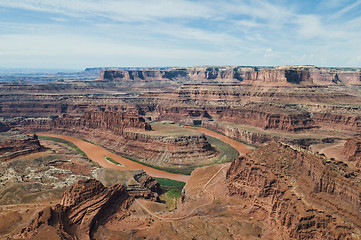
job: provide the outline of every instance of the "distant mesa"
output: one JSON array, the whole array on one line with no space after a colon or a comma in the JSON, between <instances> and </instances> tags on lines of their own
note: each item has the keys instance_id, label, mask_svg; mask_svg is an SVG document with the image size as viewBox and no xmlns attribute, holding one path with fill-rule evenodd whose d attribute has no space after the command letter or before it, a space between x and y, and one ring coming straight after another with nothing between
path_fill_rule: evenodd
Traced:
<instances>
[{"instance_id":1,"label":"distant mesa","mask_svg":"<svg viewBox=\"0 0 361 240\"><path fill-rule=\"evenodd\" d=\"M244 82L248 84L257 84L278 85L282 84L331 85L343 84L344 85L357 85L361 84L361 74L359 69L346 69L320 68L313 66L280 66L278 67L197 67L162 69L110 69L100 70L100 74L97 80L104 81L144 81L161 80L178 81L219 82Z\"/></svg>"}]
</instances>

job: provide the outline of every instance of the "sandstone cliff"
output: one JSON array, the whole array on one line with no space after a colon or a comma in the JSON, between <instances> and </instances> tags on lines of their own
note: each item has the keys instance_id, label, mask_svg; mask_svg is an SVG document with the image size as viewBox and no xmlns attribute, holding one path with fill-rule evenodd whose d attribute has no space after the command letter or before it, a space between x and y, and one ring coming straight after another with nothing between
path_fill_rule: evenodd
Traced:
<instances>
[{"instance_id":1,"label":"sandstone cliff","mask_svg":"<svg viewBox=\"0 0 361 240\"><path fill-rule=\"evenodd\" d=\"M316 122L321 126L325 128L333 129L338 128L348 131L353 131L356 133L361 133L361 116L357 113L349 114L351 113L339 113L332 111L328 111L330 112L314 112L313 115L315 122Z\"/></svg>"},{"instance_id":2,"label":"sandstone cliff","mask_svg":"<svg viewBox=\"0 0 361 240\"><path fill-rule=\"evenodd\" d=\"M278 108L275 112L272 112L272 106L261 106L253 105L251 106L245 106L244 108L236 109L228 109L222 113L220 119L221 121L230 122L238 124L244 124L262 128L265 129L275 129L294 132L311 128L315 127L314 122L309 113L305 112L295 112L297 111L289 112L280 112Z\"/></svg>"},{"instance_id":3,"label":"sandstone cliff","mask_svg":"<svg viewBox=\"0 0 361 240\"><path fill-rule=\"evenodd\" d=\"M202 126L209 129L219 132L227 136L237 140L251 144L258 145L263 145L272 141L280 141L288 143L292 145L297 145L307 147L313 144L328 142L335 140L329 137L321 138L320 136L316 137L308 136L304 135L301 137L295 134L281 134L264 131L257 129L251 128L247 126L237 125L229 125L221 123L214 121L202 121Z\"/></svg>"},{"instance_id":4,"label":"sandstone cliff","mask_svg":"<svg viewBox=\"0 0 361 240\"><path fill-rule=\"evenodd\" d=\"M32 221L30 225L22 230L20 237L26 239L32 238L37 239L47 237L53 239L94 239L93 235L99 226L113 221L117 221L123 218L129 214L127 209L133 200L127 193L124 186L120 185L115 185L112 187L104 187L99 181L91 179L91 180L80 181L76 184L68 191L64 193L60 203L53 207L49 207L38 213L37 217Z\"/></svg>"},{"instance_id":5,"label":"sandstone cliff","mask_svg":"<svg viewBox=\"0 0 361 240\"><path fill-rule=\"evenodd\" d=\"M33 131L40 130L64 129L64 131L74 129L74 128L81 129L97 129L108 130L120 135L123 134L125 129L142 130L150 131L152 129L149 123L146 122L145 119L139 116L120 112L106 112L96 111L94 112L87 112L83 114L80 118L70 117L69 115L65 115L61 118L49 119L27 119L23 121L19 124L19 127L32 129Z\"/></svg>"},{"instance_id":6,"label":"sandstone cliff","mask_svg":"<svg viewBox=\"0 0 361 240\"><path fill-rule=\"evenodd\" d=\"M227 174L228 184L230 193L244 199L250 200L253 204L249 205L251 212L257 212L261 214L268 214L270 223L276 224L285 238L296 239L357 239L361 226L359 219L361 218L361 202L359 196L361 191L360 178L357 173L351 171L345 163L332 161L304 150L280 143L274 142L266 146L261 147L238 159L234 160Z\"/></svg>"},{"instance_id":7,"label":"sandstone cliff","mask_svg":"<svg viewBox=\"0 0 361 240\"><path fill-rule=\"evenodd\" d=\"M104 70L100 71L100 74L98 80L109 81L150 81L154 80L183 81L236 81L236 82L242 79L240 74L237 68L228 67L226 68L199 67L198 67L196 68L184 68L164 70Z\"/></svg>"},{"instance_id":8,"label":"sandstone cliff","mask_svg":"<svg viewBox=\"0 0 361 240\"><path fill-rule=\"evenodd\" d=\"M0 161L6 161L13 158L24 155L37 152L44 150L43 149L36 135L29 135L17 130L11 130L4 132L0 132Z\"/></svg>"},{"instance_id":9,"label":"sandstone cliff","mask_svg":"<svg viewBox=\"0 0 361 240\"><path fill-rule=\"evenodd\" d=\"M359 137L360 138L355 138L350 140L345 143L344 148L344 153L348 161L353 162L355 162L356 166L356 167L361 168L361 138Z\"/></svg>"},{"instance_id":10,"label":"sandstone cliff","mask_svg":"<svg viewBox=\"0 0 361 240\"><path fill-rule=\"evenodd\" d=\"M249 81L273 85L287 85L292 84L315 85L335 85L339 84L354 85L361 85L361 75L360 70L349 70L326 68L319 68L311 66L281 66L276 68L254 67L199 67L162 70L155 69L151 70L147 69L141 70L101 70L98 80L107 81L145 81L164 80L189 82L196 81L200 82L204 81L230 82Z\"/></svg>"}]
</instances>

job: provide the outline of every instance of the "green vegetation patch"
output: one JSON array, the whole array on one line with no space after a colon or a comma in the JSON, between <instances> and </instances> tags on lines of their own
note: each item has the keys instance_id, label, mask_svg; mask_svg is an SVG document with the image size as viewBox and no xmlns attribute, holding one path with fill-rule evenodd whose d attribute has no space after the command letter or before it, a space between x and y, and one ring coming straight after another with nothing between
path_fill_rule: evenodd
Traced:
<instances>
[{"instance_id":1,"label":"green vegetation patch","mask_svg":"<svg viewBox=\"0 0 361 240\"><path fill-rule=\"evenodd\" d=\"M85 139L80 139L86 142L90 143L94 145L98 145L97 144L89 140Z\"/></svg>"},{"instance_id":2,"label":"green vegetation patch","mask_svg":"<svg viewBox=\"0 0 361 240\"><path fill-rule=\"evenodd\" d=\"M182 191L178 189L172 189L168 191L160 196L160 199L165 202L169 211L174 211L177 207L177 203L179 199L181 196Z\"/></svg>"},{"instance_id":3,"label":"green vegetation patch","mask_svg":"<svg viewBox=\"0 0 361 240\"><path fill-rule=\"evenodd\" d=\"M184 182L177 181L165 178L153 178L155 179L159 182L162 188L166 192L161 195L160 199L165 202L169 211L172 211L176 209L178 200L181 196L183 187L186 186Z\"/></svg>"},{"instance_id":4,"label":"green vegetation patch","mask_svg":"<svg viewBox=\"0 0 361 240\"><path fill-rule=\"evenodd\" d=\"M124 167L124 165L109 157L105 157L106 160L116 165L118 165Z\"/></svg>"},{"instance_id":5,"label":"green vegetation patch","mask_svg":"<svg viewBox=\"0 0 361 240\"><path fill-rule=\"evenodd\" d=\"M179 199L177 198L181 197L182 191L178 189L172 189L167 192L166 193L167 197L175 199Z\"/></svg>"},{"instance_id":6,"label":"green vegetation patch","mask_svg":"<svg viewBox=\"0 0 361 240\"><path fill-rule=\"evenodd\" d=\"M216 138L205 135L209 143L218 150L221 154L218 159L216 163L217 164L226 162L230 162L234 160L239 154L237 150L228 144Z\"/></svg>"},{"instance_id":7,"label":"green vegetation patch","mask_svg":"<svg viewBox=\"0 0 361 240\"><path fill-rule=\"evenodd\" d=\"M185 183L180 181L173 180L165 178L158 178L154 177L159 183L163 189L168 189L166 190L173 189L178 189L182 190L185 185Z\"/></svg>"}]
</instances>

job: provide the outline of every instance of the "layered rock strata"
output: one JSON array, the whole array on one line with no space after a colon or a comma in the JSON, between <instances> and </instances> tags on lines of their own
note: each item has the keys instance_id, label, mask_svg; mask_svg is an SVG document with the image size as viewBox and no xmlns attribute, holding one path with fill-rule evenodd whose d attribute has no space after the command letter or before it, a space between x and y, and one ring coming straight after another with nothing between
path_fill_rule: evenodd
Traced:
<instances>
[{"instance_id":1,"label":"layered rock strata","mask_svg":"<svg viewBox=\"0 0 361 240\"><path fill-rule=\"evenodd\" d=\"M128 116L123 113L109 112L89 112L84 114L81 118L75 118L67 116L55 119L30 119L22 121L17 127L24 129L28 131L43 132L69 133L84 138L90 139L95 142L111 149L129 156L133 156L148 163L163 166L169 166L195 164L217 156L218 152L209 144L204 134L199 134L194 136L180 135L173 136L146 134L152 129L149 123L145 122L144 118L137 116Z\"/></svg>"},{"instance_id":2,"label":"layered rock strata","mask_svg":"<svg viewBox=\"0 0 361 240\"><path fill-rule=\"evenodd\" d=\"M17 130L7 130L9 131L0 132L0 161L7 161L13 158L24 155L41 151L44 149L40 143L36 135L29 135ZM9 129L8 127L4 130Z\"/></svg>"},{"instance_id":3,"label":"layered rock strata","mask_svg":"<svg viewBox=\"0 0 361 240\"><path fill-rule=\"evenodd\" d=\"M235 82L244 81L261 82L272 85L304 84L328 85L347 84L361 85L361 75L360 70L341 70L328 68L319 68L312 66L301 66L297 67L291 66L281 66L276 68L253 67L222 67L218 68L212 67L180 68L176 69L160 70L156 69L152 70L147 69L141 70L101 70L98 80L109 81L142 81L161 80L194 81L230 81Z\"/></svg>"},{"instance_id":4,"label":"layered rock strata","mask_svg":"<svg viewBox=\"0 0 361 240\"><path fill-rule=\"evenodd\" d=\"M359 137L347 141L344 146L344 153L346 157L347 160L351 162L355 162L356 166L356 167L361 168L361 137Z\"/></svg>"},{"instance_id":5,"label":"layered rock strata","mask_svg":"<svg viewBox=\"0 0 361 240\"><path fill-rule=\"evenodd\" d=\"M239 73L236 68L218 68L204 67L202 68L186 68L163 70L104 70L100 71L100 75L98 80L117 81L138 81L171 80L192 81L196 80L201 81L220 80L225 81L238 81L242 79Z\"/></svg>"},{"instance_id":6,"label":"layered rock strata","mask_svg":"<svg viewBox=\"0 0 361 240\"><path fill-rule=\"evenodd\" d=\"M108 130L117 134L122 135L126 129L144 130L148 131L152 130L150 124L146 122L144 118L135 115L131 115L119 112L97 112L87 112L79 118L75 118L65 115L61 118L51 119L28 119L20 123L20 127L32 129L34 131L40 130L40 131L56 129L64 129L64 131L72 129L97 129Z\"/></svg>"},{"instance_id":7,"label":"layered rock strata","mask_svg":"<svg viewBox=\"0 0 361 240\"><path fill-rule=\"evenodd\" d=\"M136 170L138 171L134 171L133 179L128 179L126 183L125 182L126 189L129 195L135 198L140 198L149 199L153 201L157 201L159 200L159 196L162 192L162 190L159 183L154 179L148 175L142 170Z\"/></svg>"},{"instance_id":8,"label":"layered rock strata","mask_svg":"<svg viewBox=\"0 0 361 240\"><path fill-rule=\"evenodd\" d=\"M30 225L22 230L20 237L24 239L32 238L37 239L51 236L54 239L94 239L93 236L98 227L107 223L120 220L129 214L127 210L128 206L132 203L133 198L128 195L123 185L115 185L112 187L106 187L97 180L91 179L90 180L80 181L70 188L70 190L64 193L60 203L53 207L48 207L38 213L37 217L32 221Z\"/></svg>"},{"instance_id":9,"label":"layered rock strata","mask_svg":"<svg viewBox=\"0 0 361 240\"><path fill-rule=\"evenodd\" d=\"M252 129L246 126L241 127L231 126L213 121L202 121L202 126L209 129L219 132L227 136L235 139L240 141L255 145L263 145L271 142L272 140L285 142L292 145L297 145L307 147L313 144L323 143L328 142L332 142L339 139L330 137L325 137L317 136L319 137L304 136L300 137L299 135L294 134L290 135L286 134L278 134L280 133L273 134L270 132Z\"/></svg>"},{"instance_id":10,"label":"layered rock strata","mask_svg":"<svg viewBox=\"0 0 361 240\"><path fill-rule=\"evenodd\" d=\"M252 202L250 211L269 215L270 223L278 226L285 238L294 239L357 239L361 226L359 219L361 218L361 202L359 196L361 192L360 177L357 173L349 169L345 163L329 160L319 155L315 155L305 150L277 142L273 142L267 146L261 147L245 156L233 161L227 175L229 190L231 194Z\"/></svg>"}]
</instances>

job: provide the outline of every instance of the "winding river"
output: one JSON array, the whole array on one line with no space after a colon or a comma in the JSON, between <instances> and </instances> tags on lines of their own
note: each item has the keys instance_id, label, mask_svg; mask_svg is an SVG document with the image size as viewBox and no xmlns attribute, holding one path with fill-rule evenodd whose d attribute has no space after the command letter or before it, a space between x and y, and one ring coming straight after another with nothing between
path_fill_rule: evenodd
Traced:
<instances>
[{"instance_id":1,"label":"winding river","mask_svg":"<svg viewBox=\"0 0 361 240\"><path fill-rule=\"evenodd\" d=\"M37 134L40 136L56 137L57 138L63 139L72 143L75 145L85 153L87 154L88 158L97 163L101 166L105 168L110 168L122 170L129 170L140 169L144 170L147 174L153 177L167 178L178 181L187 182L190 176L186 175L176 174L152 168L130 160L109 151L100 146L92 144L83 140L73 137L64 135L46 134ZM218 139L230 145L236 149L240 154L244 154L251 150L250 149L249 146L236 141L223 135L204 128L198 127L189 127L197 131ZM106 160L106 157L111 158L122 165L116 165Z\"/></svg>"}]
</instances>

